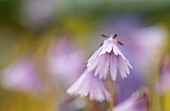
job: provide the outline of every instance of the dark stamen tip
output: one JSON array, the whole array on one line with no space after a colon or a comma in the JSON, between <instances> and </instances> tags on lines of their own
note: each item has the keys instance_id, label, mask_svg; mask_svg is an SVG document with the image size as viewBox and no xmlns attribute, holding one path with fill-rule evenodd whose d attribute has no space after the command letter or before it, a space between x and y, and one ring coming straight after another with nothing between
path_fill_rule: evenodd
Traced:
<instances>
[{"instance_id":1,"label":"dark stamen tip","mask_svg":"<svg viewBox=\"0 0 170 111\"><path fill-rule=\"evenodd\" d=\"M123 46L124 44L122 42L118 41L118 44Z\"/></svg>"},{"instance_id":2,"label":"dark stamen tip","mask_svg":"<svg viewBox=\"0 0 170 111\"><path fill-rule=\"evenodd\" d=\"M100 45L101 47L103 45L103 41Z\"/></svg>"},{"instance_id":3,"label":"dark stamen tip","mask_svg":"<svg viewBox=\"0 0 170 111\"><path fill-rule=\"evenodd\" d=\"M100 35L105 38L106 38L110 37L104 34Z\"/></svg>"},{"instance_id":4,"label":"dark stamen tip","mask_svg":"<svg viewBox=\"0 0 170 111\"><path fill-rule=\"evenodd\" d=\"M114 34L112 37L114 40L117 36L117 34Z\"/></svg>"}]
</instances>

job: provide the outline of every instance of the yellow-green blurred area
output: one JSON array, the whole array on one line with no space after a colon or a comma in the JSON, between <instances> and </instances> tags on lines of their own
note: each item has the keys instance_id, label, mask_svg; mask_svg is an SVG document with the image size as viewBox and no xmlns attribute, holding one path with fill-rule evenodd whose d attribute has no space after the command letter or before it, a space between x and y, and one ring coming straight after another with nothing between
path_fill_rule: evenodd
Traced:
<instances>
[{"instance_id":1,"label":"yellow-green blurred area","mask_svg":"<svg viewBox=\"0 0 170 111\"><path fill-rule=\"evenodd\" d=\"M31 90L25 92L11 89L8 86L7 88L0 84L0 111L61 111L60 106L64 100L68 96L66 93L66 87L58 80L51 77L46 67L46 56L51 45L55 40L57 45L64 39L66 38L69 40L74 42L81 50L86 52L89 57L99 44L101 39L100 35L108 30L113 30L113 33L115 33L113 27L108 25L113 23L115 21L119 20L122 16L125 21L128 16L134 15L143 20L139 24L144 27L159 25L159 26L164 27L167 32L167 36L164 48L162 51L166 51L170 54L170 35L169 37L170 29L170 0L0 0L0 74L3 75L4 70L9 66L14 63L25 55L27 55L32 58L39 72L41 80L41 87L39 92L35 94L30 94L35 91L29 91ZM167 95L164 100L165 106L166 111L170 111L170 98L169 94L165 94ZM159 101L152 103L157 104L158 110L154 111L159 111L160 106ZM152 76L153 78L157 78L157 76ZM125 40L122 38L120 39L123 41ZM99 39L97 42L97 36ZM86 64L86 58L84 62ZM94 46L95 48L90 47Z\"/></svg>"}]
</instances>

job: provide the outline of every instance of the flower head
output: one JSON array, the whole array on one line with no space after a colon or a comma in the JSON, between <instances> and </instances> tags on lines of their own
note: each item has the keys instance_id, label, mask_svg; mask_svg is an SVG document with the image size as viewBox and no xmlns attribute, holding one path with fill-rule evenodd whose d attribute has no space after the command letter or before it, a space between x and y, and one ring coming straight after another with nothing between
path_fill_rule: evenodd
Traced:
<instances>
[{"instance_id":1,"label":"flower head","mask_svg":"<svg viewBox=\"0 0 170 111\"><path fill-rule=\"evenodd\" d=\"M110 96L109 92L105 89L104 85L101 79L100 79L96 76L94 76L93 72L88 72L90 71L86 70L85 71L80 77L67 91L67 93L68 93L72 95L80 95L82 97L88 96L89 95L90 100L95 100L101 102L106 99L107 100L109 101L110 100Z\"/></svg>"},{"instance_id":2,"label":"flower head","mask_svg":"<svg viewBox=\"0 0 170 111\"><path fill-rule=\"evenodd\" d=\"M104 35L103 36L107 38L101 45L101 46L92 56L88 61L88 62L87 66L89 71L95 70L94 76L95 74L95 76L99 75L100 78L106 79L108 75L108 73L110 73L113 80L116 80L117 73L117 69L119 69L119 71L122 77L123 78L127 77L127 74L129 74L129 67L132 68L132 67L129 63L129 62L124 56L119 49L117 45L119 44L122 45L124 44L122 43L116 39L117 35L116 33L115 35L108 36Z\"/></svg>"},{"instance_id":3,"label":"flower head","mask_svg":"<svg viewBox=\"0 0 170 111\"><path fill-rule=\"evenodd\" d=\"M147 26L147 27L143 25L143 19L139 16L126 14L118 17L115 21L108 19L109 23L108 21L104 26L102 23L102 28L101 32L109 33L113 33L113 30L119 34L118 38L116 38L124 41L125 45L126 46L120 47L122 52L127 59L129 60L131 65L136 67L134 69L130 71L130 75L129 77L123 80L119 79L116 79L120 86L120 93L119 100L121 101L127 98L128 96L139 88L145 85L144 81L148 81L153 78L153 70L149 70L151 69L149 68L153 66L153 61L155 61L155 57L159 52L160 54L163 48L164 50L165 41L166 43L167 32L165 28L159 25ZM130 88L127 86L131 86ZM98 37L95 38L98 39ZM160 57L156 58L159 59L159 58Z\"/></svg>"},{"instance_id":4,"label":"flower head","mask_svg":"<svg viewBox=\"0 0 170 111\"><path fill-rule=\"evenodd\" d=\"M133 94L130 98L119 104L115 107L113 111L128 111L126 110L133 111L149 111L149 106L150 102L149 99L148 92L145 87L144 89L140 91Z\"/></svg>"}]
</instances>

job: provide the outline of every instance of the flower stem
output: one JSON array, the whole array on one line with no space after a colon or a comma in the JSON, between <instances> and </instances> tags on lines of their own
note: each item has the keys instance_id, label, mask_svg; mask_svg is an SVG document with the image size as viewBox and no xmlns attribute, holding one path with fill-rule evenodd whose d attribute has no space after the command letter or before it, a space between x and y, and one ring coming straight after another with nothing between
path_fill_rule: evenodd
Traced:
<instances>
[{"instance_id":1,"label":"flower stem","mask_svg":"<svg viewBox=\"0 0 170 111\"><path fill-rule=\"evenodd\" d=\"M109 103L109 108L110 110L108 111L112 111L114 107L114 86L112 78L110 76L109 85L110 93L111 97L111 101Z\"/></svg>"},{"instance_id":2,"label":"flower stem","mask_svg":"<svg viewBox=\"0 0 170 111\"><path fill-rule=\"evenodd\" d=\"M89 106L89 110L94 111L101 111L99 107L97 106L95 101L88 100L90 99L88 97L87 101Z\"/></svg>"}]
</instances>

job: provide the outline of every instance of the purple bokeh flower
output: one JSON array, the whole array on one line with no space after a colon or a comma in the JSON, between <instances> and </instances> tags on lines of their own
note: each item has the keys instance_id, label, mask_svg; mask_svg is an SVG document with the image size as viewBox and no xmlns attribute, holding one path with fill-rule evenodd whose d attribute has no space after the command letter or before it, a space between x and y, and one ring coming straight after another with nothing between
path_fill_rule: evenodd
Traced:
<instances>
[{"instance_id":1,"label":"purple bokeh flower","mask_svg":"<svg viewBox=\"0 0 170 111\"><path fill-rule=\"evenodd\" d=\"M36 68L35 64L34 64L33 60L28 57L24 57L18 60L14 63L9 66L2 71L1 80L1 85L6 88L11 90L22 91L22 92L35 94L40 92L42 88L41 79L37 69Z\"/></svg>"},{"instance_id":2,"label":"purple bokeh flower","mask_svg":"<svg viewBox=\"0 0 170 111\"><path fill-rule=\"evenodd\" d=\"M161 72L160 76L160 80L157 85L157 89L159 93L170 92L170 59L168 55L166 56L164 56L161 62L163 63L161 63L160 74Z\"/></svg>"},{"instance_id":3,"label":"purple bokeh flower","mask_svg":"<svg viewBox=\"0 0 170 111\"><path fill-rule=\"evenodd\" d=\"M117 36L116 34L108 37L107 38L103 43L101 47L96 51L88 61L88 62L87 66L89 71L95 70L94 76L95 74L95 76L99 75L100 79L106 79L108 75L108 73L110 73L113 80L116 80L117 72L117 68L118 68L123 79L124 78L128 76L126 75L130 73L129 68L129 67L132 68L132 67L129 63L129 62L124 56L119 49L117 45L119 44L123 44L119 41L117 41L116 36Z\"/></svg>"},{"instance_id":4,"label":"purple bokeh flower","mask_svg":"<svg viewBox=\"0 0 170 111\"><path fill-rule=\"evenodd\" d=\"M119 104L115 107L114 106L114 110L112 111L128 111L126 110L131 111L150 111L149 105L150 103L148 93L146 89L144 87L144 89L140 91L133 94L132 95L131 97Z\"/></svg>"},{"instance_id":5,"label":"purple bokeh flower","mask_svg":"<svg viewBox=\"0 0 170 111\"><path fill-rule=\"evenodd\" d=\"M60 43L56 42L56 41L53 43L52 44L47 55L46 62L47 69L52 76L57 79L66 86L70 86L80 75L83 71L85 67L84 68L84 64L85 54L70 41L63 39L65 40L61 40Z\"/></svg>"},{"instance_id":6,"label":"purple bokeh flower","mask_svg":"<svg viewBox=\"0 0 170 111\"><path fill-rule=\"evenodd\" d=\"M108 100L109 102L110 98L110 95L108 91L106 90L102 80L101 79L100 80L98 76L94 76L93 72L88 72L90 71L86 70L85 71L80 77L67 91L67 93L71 94L72 95L80 95L82 97L88 96L89 95L90 100L93 100L101 102L104 100Z\"/></svg>"}]
</instances>

